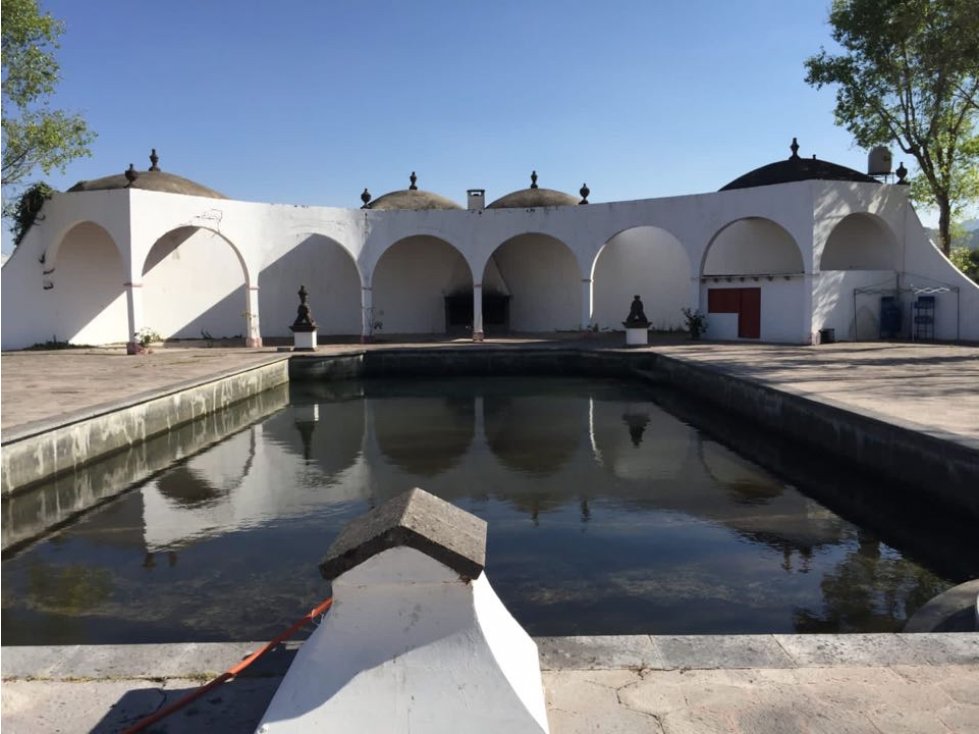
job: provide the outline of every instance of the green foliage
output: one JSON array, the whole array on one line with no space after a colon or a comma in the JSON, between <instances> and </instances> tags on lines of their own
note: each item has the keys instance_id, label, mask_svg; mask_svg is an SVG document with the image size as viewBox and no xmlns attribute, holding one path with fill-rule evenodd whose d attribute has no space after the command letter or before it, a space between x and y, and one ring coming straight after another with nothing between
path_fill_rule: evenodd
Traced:
<instances>
[{"instance_id":1,"label":"green foliage","mask_svg":"<svg viewBox=\"0 0 979 734\"><path fill-rule=\"evenodd\" d=\"M692 338L697 339L702 333L706 332L708 326L706 314L699 310L694 310L685 307L680 310L684 317L685 325Z\"/></svg>"},{"instance_id":2,"label":"green foliage","mask_svg":"<svg viewBox=\"0 0 979 734\"><path fill-rule=\"evenodd\" d=\"M80 115L49 108L49 100L59 80L59 66L54 53L65 26L49 14L41 14L36 0L4 0L0 6L0 35L2 39L2 133L3 137L2 174L4 186L23 184L37 168L48 174L55 169L63 171L69 161L90 154L88 147L95 137Z\"/></svg>"},{"instance_id":3,"label":"green foliage","mask_svg":"<svg viewBox=\"0 0 979 734\"><path fill-rule=\"evenodd\" d=\"M959 248L953 248L950 255L950 259L957 268L968 277L979 284L979 250L965 248L960 246Z\"/></svg>"},{"instance_id":4,"label":"green foliage","mask_svg":"<svg viewBox=\"0 0 979 734\"><path fill-rule=\"evenodd\" d=\"M845 126L863 148L893 142L915 159L919 168L911 193L917 201L939 209L939 233L944 251L948 252L951 240L949 229L954 215L979 198L979 136L976 129L979 110L979 5L975 0L834 0L830 14L832 37L843 50L837 55L823 50L806 60L807 82L814 86L837 85L835 114L838 123Z\"/></svg>"},{"instance_id":5,"label":"green foliage","mask_svg":"<svg viewBox=\"0 0 979 734\"><path fill-rule=\"evenodd\" d=\"M152 343L162 341L162 338L159 333L145 326L134 335L136 341L143 347L147 347Z\"/></svg>"},{"instance_id":6,"label":"green foliage","mask_svg":"<svg viewBox=\"0 0 979 734\"><path fill-rule=\"evenodd\" d=\"M33 185L23 192L19 198L11 213L13 221L11 228L15 244L19 244L30 228L35 222L43 219L39 214L46 200L50 199L55 191L43 181Z\"/></svg>"}]
</instances>

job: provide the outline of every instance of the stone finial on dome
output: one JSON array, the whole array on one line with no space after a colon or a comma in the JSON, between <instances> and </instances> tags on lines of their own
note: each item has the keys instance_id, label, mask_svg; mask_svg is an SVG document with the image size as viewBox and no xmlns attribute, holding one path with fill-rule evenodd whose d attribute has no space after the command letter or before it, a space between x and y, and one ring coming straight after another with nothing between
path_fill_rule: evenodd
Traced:
<instances>
[{"instance_id":1,"label":"stone finial on dome","mask_svg":"<svg viewBox=\"0 0 979 734\"><path fill-rule=\"evenodd\" d=\"M537 181L538 177L536 170L533 170L531 176L531 184L530 189L537 189L538 187Z\"/></svg>"},{"instance_id":2,"label":"stone finial on dome","mask_svg":"<svg viewBox=\"0 0 979 734\"><path fill-rule=\"evenodd\" d=\"M792 142L789 149L793 152L789 159L798 159L799 157L798 155L799 145L796 137L793 137Z\"/></svg>"},{"instance_id":3,"label":"stone finial on dome","mask_svg":"<svg viewBox=\"0 0 979 734\"><path fill-rule=\"evenodd\" d=\"M131 163L128 169L124 173L125 177L128 182L128 186L126 187L131 187L138 177L138 172L135 168L133 164Z\"/></svg>"},{"instance_id":4,"label":"stone finial on dome","mask_svg":"<svg viewBox=\"0 0 979 734\"><path fill-rule=\"evenodd\" d=\"M410 182L409 190L413 191L418 190L417 183L417 174L413 170L409 178Z\"/></svg>"},{"instance_id":5,"label":"stone finial on dome","mask_svg":"<svg viewBox=\"0 0 979 734\"><path fill-rule=\"evenodd\" d=\"M367 208L371 200L372 196L366 187L365 188L360 197L363 204L362 208Z\"/></svg>"},{"instance_id":6,"label":"stone finial on dome","mask_svg":"<svg viewBox=\"0 0 979 734\"><path fill-rule=\"evenodd\" d=\"M908 172L902 161L899 165L895 172L897 176L897 185L909 185L910 183L906 179Z\"/></svg>"},{"instance_id":7,"label":"stone finial on dome","mask_svg":"<svg viewBox=\"0 0 979 734\"><path fill-rule=\"evenodd\" d=\"M579 192L582 198L579 204L588 204L588 197L590 194L590 190L587 185L588 184L584 182Z\"/></svg>"},{"instance_id":8,"label":"stone finial on dome","mask_svg":"<svg viewBox=\"0 0 979 734\"><path fill-rule=\"evenodd\" d=\"M159 159L155 148L151 148L151 153L149 157L151 164L149 171L158 172L161 170L158 165Z\"/></svg>"}]
</instances>

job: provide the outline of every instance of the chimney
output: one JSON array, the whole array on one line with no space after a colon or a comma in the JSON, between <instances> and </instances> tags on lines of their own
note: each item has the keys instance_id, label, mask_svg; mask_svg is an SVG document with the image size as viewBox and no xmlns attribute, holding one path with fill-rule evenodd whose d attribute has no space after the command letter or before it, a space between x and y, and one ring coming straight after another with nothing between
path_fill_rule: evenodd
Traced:
<instances>
[{"instance_id":1,"label":"chimney","mask_svg":"<svg viewBox=\"0 0 979 734\"><path fill-rule=\"evenodd\" d=\"M468 210L480 210L485 208L485 189L467 189L468 201Z\"/></svg>"}]
</instances>

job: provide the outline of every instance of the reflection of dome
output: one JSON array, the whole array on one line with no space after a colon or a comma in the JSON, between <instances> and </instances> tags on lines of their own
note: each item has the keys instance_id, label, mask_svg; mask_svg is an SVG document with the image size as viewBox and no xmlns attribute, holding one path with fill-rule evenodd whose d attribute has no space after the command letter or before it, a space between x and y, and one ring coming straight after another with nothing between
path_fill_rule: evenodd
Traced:
<instances>
[{"instance_id":1,"label":"reflection of dome","mask_svg":"<svg viewBox=\"0 0 979 734\"><path fill-rule=\"evenodd\" d=\"M535 208L561 206L573 206L579 203L577 198L566 193L550 189L540 188L536 184L537 176L536 171L531 174L531 184L529 188L512 192L490 203L486 208L491 209L520 208Z\"/></svg>"},{"instance_id":2,"label":"reflection of dome","mask_svg":"<svg viewBox=\"0 0 979 734\"><path fill-rule=\"evenodd\" d=\"M463 208L449 199L438 194L417 189L416 183L417 177L413 171L410 178L411 183L408 189L391 192L383 195L365 204L365 208L373 210L458 210ZM361 198L367 198L368 194Z\"/></svg>"},{"instance_id":3,"label":"reflection of dome","mask_svg":"<svg viewBox=\"0 0 979 734\"><path fill-rule=\"evenodd\" d=\"M129 172L112 175L96 179L79 182L70 188L68 192L111 190L125 189L127 188L210 198L225 199L224 195L207 187L185 178L159 170L157 166L158 159L154 150L151 156L152 168L146 171L137 171L133 169ZM130 183L131 173L136 176Z\"/></svg>"},{"instance_id":4,"label":"reflection of dome","mask_svg":"<svg viewBox=\"0 0 979 734\"><path fill-rule=\"evenodd\" d=\"M786 160L775 162L749 172L725 185L720 191L748 188L809 180L851 181L870 183L880 183L874 179L858 171L836 164L812 158L804 158L797 156L798 144L793 137L792 156Z\"/></svg>"}]
</instances>

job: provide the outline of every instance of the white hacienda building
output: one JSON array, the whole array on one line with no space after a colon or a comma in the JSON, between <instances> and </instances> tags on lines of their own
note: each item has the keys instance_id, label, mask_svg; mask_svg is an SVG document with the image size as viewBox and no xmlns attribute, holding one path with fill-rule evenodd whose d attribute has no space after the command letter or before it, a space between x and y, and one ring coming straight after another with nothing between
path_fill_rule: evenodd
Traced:
<instances>
[{"instance_id":1,"label":"white hacienda building","mask_svg":"<svg viewBox=\"0 0 979 734\"><path fill-rule=\"evenodd\" d=\"M2 270L3 349L17 349L53 339L80 344L130 343L138 331L148 328L166 338L243 337L247 346L261 346L263 338L290 337L300 283L306 285L321 337L403 334L458 334L480 339L484 333L574 331L591 327L621 329L634 294L641 294L653 328L681 328L681 308L701 309L709 318L708 338L805 344L818 341L822 330L833 329L837 340L874 339L884 336L979 341L979 287L960 274L930 242L901 184L883 184L852 169L798 155L794 140L792 157L752 171L714 193L622 202L588 203L586 185L577 197L533 185L485 205L482 190L469 191L467 208L415 186L374 199L365 191L360 209L291 206L234 201L196 183L159 170L154 151L152 168L84 182L50 199Z\"/></svg>"}]
</instances>

